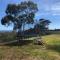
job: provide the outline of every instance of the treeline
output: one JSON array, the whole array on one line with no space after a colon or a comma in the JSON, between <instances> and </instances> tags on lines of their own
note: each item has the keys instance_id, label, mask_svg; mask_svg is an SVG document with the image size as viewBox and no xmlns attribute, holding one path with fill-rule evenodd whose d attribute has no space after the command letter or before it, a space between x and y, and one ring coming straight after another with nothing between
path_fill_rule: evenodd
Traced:
<instances>
[{"instance_id":1,"label":"treeline","mask_svg":"<svg viewBox=\"0 0 60 60\"><path fill-rule=\"evenodd\" d=\"M52 34L60 34L60 29L56 29L52 30L49 30L49 33Z\"/></svg>"}]
</instances>

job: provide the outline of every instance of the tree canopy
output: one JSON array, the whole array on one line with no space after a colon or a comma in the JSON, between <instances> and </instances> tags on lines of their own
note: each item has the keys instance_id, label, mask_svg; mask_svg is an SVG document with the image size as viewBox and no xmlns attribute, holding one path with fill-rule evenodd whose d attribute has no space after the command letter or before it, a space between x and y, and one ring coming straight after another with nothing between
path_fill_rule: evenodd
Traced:
<instances>
[{"instance_id":1,"label":"tree canopy","mask_svg":"<svg viewBox=\"0 0 60 60\"><path fill-rule=\"evenodd\" d=\"M19 29L20 30L24 24L32 24L34 21L35 13L38 11L37 4L33 3L35 2L30 1L26 2L28 1L24 1L24 2L19 3L21 4L8 4L8 5L5 12L6 14L7 15L3 17L1 21L2 25L8 25L12 23L13 23L14 27L12 28L15 30Z\"/></svg>"},{"instance_id":2,"label":"tree canopy","mask_svg":"<svg viewBox=\"0 0 60 60\"><path fill-rule=\"evenodd\" d=\"M36 23L34 27L39 34L40 31L40 34L44 34L46 30L47 32L48 28L48 25L52 22L49 20L43 19L39 19L39 22L37 24Z\"/></svg>"}]
</instances>

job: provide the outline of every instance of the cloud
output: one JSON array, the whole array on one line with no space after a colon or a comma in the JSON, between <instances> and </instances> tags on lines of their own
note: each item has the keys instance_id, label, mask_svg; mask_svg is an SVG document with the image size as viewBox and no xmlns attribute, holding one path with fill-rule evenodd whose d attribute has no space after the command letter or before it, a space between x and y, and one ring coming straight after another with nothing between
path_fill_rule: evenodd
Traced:
<instances>
[{"instance_id":1,"label":"cloud","mask_svg":"<svg viewBox=\"0 0 60 60\"><path fill-rule=\"evenodd\" d=\"M54 15L60 15L60 2L57 3L53 4L52 3L51 9L51 13Z\"/></svg>"},{"instance_id":2,"label":"cloud","mask_svg":"<svg viewBox=\"0 0 60 60\"><path fill-rule=\"evenodd\" d=\"M52 4L60 2L60 0L49 0L49 2L54 3Z\"/></svg>"},{"instance_id":3,"label":"cloud","mask_svg":"<svg viewBox=\"0 0 60 60\"><path fill-rule=\"evenodd\" d=\"M52 14L50 15L60 15L60 0L59 1L55 0L49 0L51 1L47 2L47 4L44 4L44 7L39 8L42 9L43 12L39 15L45 14L44 15ZM53 2L57 2L55 3L53 5ZM48 3L49 3L50 4L48 4ZM40 9L40 11L41 11L41 10Z\"/></svg>"},{"instance_id":4,"label":"cloud","mask_svg":"<svg viewBox=\"0 0 60 60\"><path fill-rule=\"evenodd\" d=\"M52 10L60 10L60 1L59 3L53 4L51 7Z\"/></svg>"}]
</instances>

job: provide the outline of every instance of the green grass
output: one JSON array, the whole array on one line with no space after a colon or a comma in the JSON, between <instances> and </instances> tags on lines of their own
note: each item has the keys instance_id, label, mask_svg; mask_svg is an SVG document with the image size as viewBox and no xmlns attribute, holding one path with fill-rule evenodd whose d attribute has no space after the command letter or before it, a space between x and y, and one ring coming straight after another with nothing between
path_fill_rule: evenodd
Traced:
<instances>
[{"instance_id":1,"label":"green grass","mask_svg":"<svg viewBox=\"0 0 60 60\"><path fill-rule=\"evenodd\" d=\"M16 39L16 33L12 32L7 32L3 33L0 33L0 42L4 42L11 41Z\"/></svg>"},{"instance_id":2,"label":"green grass","mask_svg":"<svg viewBox=\"0 0 60 60\"><path fill-rule=\"evenodd\" d=\"M56 34L52 35L44 36L43 38L45 41L47 45L47 48L58 52L60 53L60 35L59 34Z\"/></svg>"},{"instance_id":3,"label":"green grass","mask_svg":"<svg viewBox=\"0 0 60 60\"><path fill-rule=\"evenodd\" d=\"M30 44L21 46L0 46L0 60L60 60L60 35L46 35L48 36L44 36L42 37L45 43L45 45L43 46ZM32 37L31 39L33 39Z\"/></svg>"}]
</instances>

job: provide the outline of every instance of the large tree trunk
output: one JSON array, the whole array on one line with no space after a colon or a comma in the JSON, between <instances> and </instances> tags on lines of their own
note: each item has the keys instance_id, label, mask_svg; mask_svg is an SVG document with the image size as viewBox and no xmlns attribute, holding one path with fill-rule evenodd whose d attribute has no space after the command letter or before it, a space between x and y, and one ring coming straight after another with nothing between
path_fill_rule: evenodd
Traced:
<instances>
[{"instance_id":1,"label":"large tree trunk","mask_svg":"<svg viewBox=\"0 0 60 60\"><path fill-rule=\"evenodd\" d=\"M25 22L23 25L23 35L22 36L24 40L25 35L24 34L25 26Z\"/></svg>"}]
</instances>

